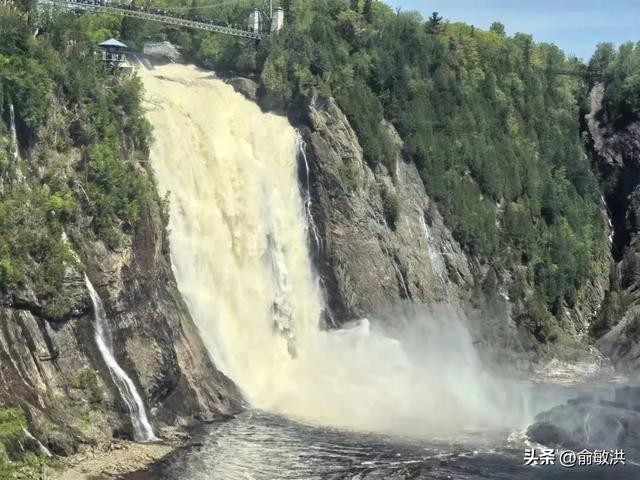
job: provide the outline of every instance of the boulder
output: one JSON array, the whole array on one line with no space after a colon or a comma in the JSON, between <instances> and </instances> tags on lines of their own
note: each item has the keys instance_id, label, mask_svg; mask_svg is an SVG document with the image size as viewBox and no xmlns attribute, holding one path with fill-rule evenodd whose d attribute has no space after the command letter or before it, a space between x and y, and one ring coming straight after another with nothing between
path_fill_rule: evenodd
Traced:
<instances>
[{"instance_id":1,"label":"boulder","mask_svg":"<svg viewBox=\"0 0 640 480\"><path fill-rule=\"evenodd\" d=\"M531 440L544 445L575 450L590 449L624 449L628 457L640 458L640 412L635 409L640 387L617 387L613 393L613 401L597 396L585 396L570 400L564 405L557 406L538 415L535 422L527 430L527 435Z\"/></svg>"}]
</instances>

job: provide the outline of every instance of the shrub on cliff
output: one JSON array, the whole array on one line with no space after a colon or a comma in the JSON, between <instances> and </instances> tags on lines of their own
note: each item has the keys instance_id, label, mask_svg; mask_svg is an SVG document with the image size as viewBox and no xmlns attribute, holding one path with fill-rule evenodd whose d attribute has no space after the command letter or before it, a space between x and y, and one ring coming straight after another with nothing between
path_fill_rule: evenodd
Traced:
<instances>
[{"instance_id":1,"label":"shrub on cliff","mask_svg":"<svg viewBox=\"0 0 640 480\"><path fill-rule=\"evenodd\" d=\"M385 187L381 188L381 195L383 210L384 215L387 222L390 227L395 230L397 222L399 218L400 214L400 204L397 195L392 191Z\"/></svg>"}]
</instances>

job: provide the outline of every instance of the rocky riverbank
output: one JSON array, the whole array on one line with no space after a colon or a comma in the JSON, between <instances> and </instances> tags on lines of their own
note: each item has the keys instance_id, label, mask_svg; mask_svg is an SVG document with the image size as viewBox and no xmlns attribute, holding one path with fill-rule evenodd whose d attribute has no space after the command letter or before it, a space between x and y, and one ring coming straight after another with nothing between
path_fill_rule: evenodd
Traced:
<instances>
[{"instance_id":1,"label":"rocky riverbank","mask_svg":"<svg viewBox=\"0 0 640 480\"><path fill-rule=\"evenodd\" d=\"M90 448L84 449L71 457L67 461L70 467L61 473L54 472L49 478L53 480L91 480L121 478L126 474L143 469L185 445L186 441L182 439L177 439L166 442L141 444L123 440L115 440L99 448Z\"/></svg>"}]
</instances>

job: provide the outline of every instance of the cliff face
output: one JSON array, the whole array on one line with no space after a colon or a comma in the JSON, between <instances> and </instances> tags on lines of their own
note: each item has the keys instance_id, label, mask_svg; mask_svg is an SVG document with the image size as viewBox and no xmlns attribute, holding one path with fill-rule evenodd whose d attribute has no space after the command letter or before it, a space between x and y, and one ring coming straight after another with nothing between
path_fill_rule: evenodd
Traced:
<instances>
[{"instance_id":1,"label":"cliff face","mask_svg":"<svg viewBox=\"0 0 640 480\"><path fill-rule=\"evenodd\" d=\"M315 98L308 107L308 127L303 129L309 168L308 192L313 220L311 240L329 309L326 322L335 325L348 320L366 317L387 317L390 307L409 302L435 307L440 304L465 313L477 339L494 360L510 359L509 363L515 364L523 349L507 298L509 276L503 272L466 255L451 234L436 206L427 193L416 167L402 158L400 140L391 125L386 126L397 141L396 171L390 172L383 167L374 171L366 164L356 135L345 116L334 101ZM306 184L304 164L302 169L302 184ZM489 292L486 288L487 282L493 284Z\"/></svg>"},{"instance_id":2,"label":"cliff face","mask_svg":"<svg viewBox=\"0 0 640 480\"><path fill-rule=\"evenodd\" d=\"M415 166L402 160L398 143L396 172L388 172L382 166L376 173L365 163L358 140L347 119L333 100L315 99L308 108L310 127L304 131L310 170L310 190L312 214L318 234L318 265L328 293L329 305L335 316L348 320L373 314L402 299L431 303L445 301L459 304L474 283L469 261L452 237L436 207L428 197Z\"/></svg>"},{"instance_id":3,"label":"cliff face","mask_svg":"<svg viewBox=\"0 0 640 480\"><path fill-rule=\"evenodd\" d=\"M91 217L82 214L68 233L69 243L80 259L77 264L67 264L61 295L71 303L63 318L53 318L47 315L46 299L35 296L29 284L3 293L0 308L0 407L20 406L26 411L32 433L54 453L70 454L82 443L95 443L108 440L112 435L130 437L130 423L128 413L95 342L93 307L82 276L84 268L103 300L112 331L114 353L118 362L134 382L144 401L152 424L159 436L164 425L187 424L191 420L212 418L238 410L241 401L240 396L230 381L214 367L201 341L187 309L177 290L169 259L159 201L149 198L139 220L120 248L110 249L91 232ZM78 161L69 159L71 169Z\"/></svg>"},{"instance_id":4,"label":"cliff face","mask_svg":"<svg viewBox=\"0 0 640 480\"><path fill-rule=\"evenodd\" d=\"M509 298L513 276L500 266L465 253L453 237L437 207L430 198L415 166L402 158L402 143L391 125L386 126L396 139L396 171L390 172L381 166L374 171L366 164L356 135L344 114L333 100L314 98L307 108L307 125L303 130L309 167L309 192L316 239L311 235L311 246L317 253L317 263L330 308L329 323L381 314L391 305L408 300L429 305L444 303L464 311L485 351L495 351L510 363L535 361L540 353L553 356L567 349L561 345L548 344L541 347L522 323L523 305ZM562 307L559 323L576 347L571 355L590 355L587 348L589 327L598 314L608 286L607 271L590 282L579 294L580 300L574 308ZM306 170L301 165L301 183L306 184Z\"/></svg>"},{"instance_id":5,"label":"cliff face","mask_svg":"<svg viewBox=\"0 0 640 480\"><path fill-rule=\"evenodd\" d=\"M157 196L146 202L139 219L119 248L108 247L91 231L92 217L82 213L67 234L80 262L67 265L61 295L71 303L62 317L51 316L47 299L35 295L29 285L3 292L0 301L0 406L22 406L27 412L33 433L56 453L71 453L79 443L101 442L113 435L129 435L128 414L95 343L92 305L83 280L84 269L102 297L112 329L115 356L141 392L155 428L234 412L242 402L236 388L211 362L176 286L169 259L160 202ZM373 171L364 160L361 146L348 120L333 100L315 97L307 106L302 134L306 157L300 161L300 180L309 195L310 241L329 306L324 322L330 327L352 319L381 315L391 306L406 301L430 305L444 303L465 311L485 351L505 353L507 361L528 357L532 339L523 334L518 314L522 306L509 298L511 275L501 267L466 254L457 243L425 188L416 167L402 158L402 143L391 125L385 126L396 139L396 169L392 172L381 166ZM616 286L634 300L624 319L600 340L600 347L617 361L636 366L640 327L636 327L637 286L635 236L638 214L630 201L622 216L629 238L614 275ZM612 134L598 124L596 114L589 118L596 150L605 167L629 173L624 179L638 178L639 125L630 125L624 133ZM562 327L583 345L608 288L607 270L583 288L577 308L563 308ZM69 155L55 168L61 171L82 170L80 156ZM42 180L54 162L31 161L31 173ZM235 82L234 86L255 101L256 85L247 80ZM86 195L77 182L73 191L79 199ZM638 185L632 181L628 196ZM619 225L614 221L617 242Z\"/></svg>"},{"instance_id":6,"label":"cliff face","mask_svg":"<svg viewBox=\"0 0 640 480\"><path fill-rule=\"evenodd\" d=\"M640 120L631 120L622 125L608 125L602 121L602 99L604 91L602 85L597 85L590 94L591 110L587 117L593 148L593 160L610 186L605 194L613 229L612 240L615 259L615 266L611 274L611 290L607 297L607 301L599 320L595 333L599 338L597 345L617 366L630 372L640 367L640 283L640 245L638 241L640 230Z\"/></svg>"}]
</instances>

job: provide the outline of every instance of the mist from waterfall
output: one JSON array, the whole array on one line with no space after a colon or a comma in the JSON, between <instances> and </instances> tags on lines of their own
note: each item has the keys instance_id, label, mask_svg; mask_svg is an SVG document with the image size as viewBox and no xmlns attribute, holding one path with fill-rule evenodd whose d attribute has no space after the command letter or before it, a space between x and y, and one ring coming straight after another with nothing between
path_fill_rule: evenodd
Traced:
<instances>
[{"instance_id":1,"label":"mist from waterfall","mask_svg":"<svg viewBox=\"0 0 640 480\"><path fill-rule=\"evenodd\" d=\"M299 139L286 118L263 112L223 82L191 66L173 64L139 72L146 88L148 118L155 129L151 160L161 193L170 192L169 232L173 265L180 289L215 363L237 383L252 406L314 423L372 431L412 433L439 432L501 426L523 426L528 422L518 389L495 378L484 370L462 317L450 309L422 309L412 305L390 309L390 321L360 319L339 330L324 331L318 328L324 301L309 256L305 215L310 206L303 201L296 174Z\"/></svg>"},{"instance_id":2,"label":"mist from waterfall","mask_svg":"<svg viewBox=\"0 0 640 480\"><path fill-rule=\"evenodd\" d=\"M94 310L95 322L95 339L99 350L108 368L112 378L127 408L132 423L134 439L140 442L149 442L158 440L154 433L147 416L143 401L132 380L117 362L113 353L112 342L108 321L101 299L87 276L85 274L85 283L90 294Z\"/></svg>"}]
</instances>

